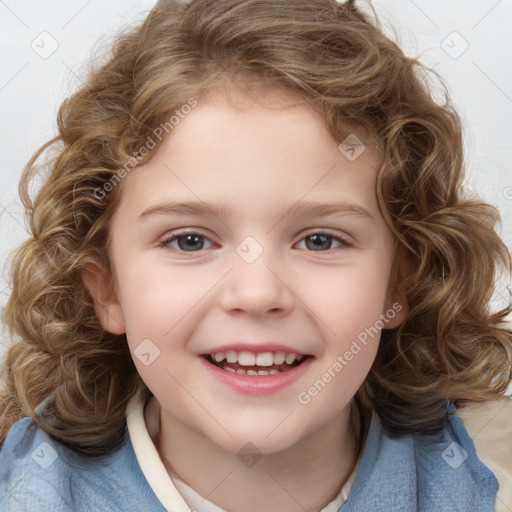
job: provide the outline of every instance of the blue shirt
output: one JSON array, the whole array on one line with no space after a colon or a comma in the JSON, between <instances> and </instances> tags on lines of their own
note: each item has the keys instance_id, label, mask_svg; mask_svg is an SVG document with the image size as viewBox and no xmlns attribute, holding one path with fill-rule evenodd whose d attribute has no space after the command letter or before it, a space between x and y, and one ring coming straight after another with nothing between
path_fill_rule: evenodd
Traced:
<instances>
[{"instance_id":1,"label":"blue shirt","mask_svg":"<svg viewBox=\"0 0 512 512\"><path fill-rule=\"evenodd\" d=\"M498 486L496 479L490 470L477 458L473 443L459 417L453 415L440 435L390 437L383 429L378 417L374 412L369 429L359 470L354 481L348 501L338 510L342 512L493 512ZM156 512L165 511L148 484L139 466L129 437L126 431L121 447L109 456L99 461L92 461L55 442L29 418L24 418L13 425L0 452L0 508L2 512L118 511Z\"/></svg>"}]
</instances>

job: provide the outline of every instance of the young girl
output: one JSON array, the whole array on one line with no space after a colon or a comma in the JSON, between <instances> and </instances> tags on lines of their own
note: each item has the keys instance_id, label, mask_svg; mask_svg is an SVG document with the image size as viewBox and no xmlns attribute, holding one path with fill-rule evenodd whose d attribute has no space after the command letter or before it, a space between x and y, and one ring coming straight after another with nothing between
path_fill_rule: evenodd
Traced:
<instances>
[{"instance_id":1,"label":"young girl","mask_svg":"<svg viewBox=\"0 0 512 512\"><path fill-rule=\"evenodd\" d=\"M141 25L117 39L109 60L91 74L84 87L63 103L58 116L59 136L40 149L25 168L20 187L33 235L18 249L13 262L13 291L3 315L13 337L5 362L1 399L0 504L1 511L277 511L491 511L511 508L510 427L497 428L511 406L506 398L466 408L466 427L454 409L502 396L512 377L512 334L504 322L509 309L492 313L489 306L498 270L510 268L510 256L493 228L499 217L493 207L462 197L463 162L460 121L448 104L437 105L417 75L418 62L407 57L349 1L343 4L330 0L161 0ZM48 149L47 177L33 202L27 193L38 160Z\"/></svg>"}]
</instances>

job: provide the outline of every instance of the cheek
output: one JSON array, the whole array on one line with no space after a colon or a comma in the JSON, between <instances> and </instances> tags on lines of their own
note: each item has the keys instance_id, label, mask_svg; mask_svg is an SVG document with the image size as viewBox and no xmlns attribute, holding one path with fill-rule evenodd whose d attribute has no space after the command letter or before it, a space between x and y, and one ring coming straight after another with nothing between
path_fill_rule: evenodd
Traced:
<instances>
[{"instance_id":1,"label":"cheek","mask_svg":"<svg viewBox=\"0 0 512 512\"><path fill-rule=\"evenodd\" d=\"M175 295L178 290L162 281L148 279L142 283L126 281L125 286L125 292L122 296L122 307L129 339L135 340L142 337L147 337L157 340L164 338L166 333L172 328L180 309L180 302Z\"/></svg>"},{"instance_id":2,"label":"cheek","mask_svg":"<svg viewBox=\"0 0 512 512\"><path fill-rule=\"evenodd\" d=\"M359 261L357 264L335 269L331 272L317 277L316 284L307 295L310 307L324 326L328 334L332 337L339 340L346 340L356 336L366 328L373 326L384 312L389 274L389 268L385 265L379 264L378 259L374 257Z\"/></svg>"},{"instance_id":3,"label":"cheek","mask_svg":"<svg viewBox=\"0 0 512 512\"><path fill-rule=\"evenodd\" d=\"M189 279L186 273L177 271L170 272L165 265L147 264L127 269L119 283L119 288L121 299L121 304L128 330L134 333L144 334L145 329L154 335L163 336L190 310L200 302L201 297L205 291L206 283L199 278Z\"/></svg>"},{"instance_id":4,"label":"cheek","mask_svg":"<svg viewBox=\"0 0 512 512\"><path fill-rule=\"evenodd\" d=\"M183 373L186 364L190 362L186 353L186 344L194 327L187 321L201 308L199 303L204 291L189 281L165 274L165 269L160 268L158 272L150 268L142 269L138 272L132 267L131 271L123 276L124 280L119 283L122 300L122 307L126 325L128 345L138 372L144 382L157 395L164 393L173 396L180 396L180 387L176 382L184 382L186 377Z\"/></svg>"},{"instance_id":5,"label":"cheek","mask_svg":"<svg viewBox=\"0 0 512 512\"><path fill-rule=\"evenodd\" d=\"M320 416L327 413L333 416L351 400L365 380L376 356L380 339L387 287L387 274L382 275L380 267L376 265L371 272L364 264L361 269L357 267L344 269L329 280L324 280L323 294L318 293L311 297L311 308L316 314L316 323L324 338L324 352L320 355L317 374L298 397L298 403L311 407L311 411ZM326 404L331 404L332 410L326 409Z\"/></svg>"},{"instance_id":6,"label":"cheek","mask_svg":"<svg viewBox=\"0 0 512 512\"><path fill-rule=\"evenodd\" d=\"M147 346L156 346L154 351L163 356L160 360L176 361L183 356L183 351L197 326L200 318L206 314L210 296L208 292L213 288L218 280L217 273L201 269L189 270L185 268L176 269L162 264L127 266L119 284L121 303L126 325L128 342L135 360L139 351L138 347L145 340L150 340L151 344L146 341ZM152 374L159 367L157 363L152 368ZM141 371L146 371L142 366Z\"/></svg>"}]
</instances>

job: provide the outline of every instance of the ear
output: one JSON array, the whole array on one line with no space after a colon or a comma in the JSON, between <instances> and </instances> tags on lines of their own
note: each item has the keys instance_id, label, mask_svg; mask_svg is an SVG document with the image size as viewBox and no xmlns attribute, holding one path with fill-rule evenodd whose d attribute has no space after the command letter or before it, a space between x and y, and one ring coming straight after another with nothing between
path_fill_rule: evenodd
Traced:
<instances>
[{"instance_id":1,"label":"ear","mask_svg":"<svg viewBox=\"0 0 512 512\"><path fill-rule=\"evenodd\" d=\"M104 265L90 258L84 265L82 271L82 279L93 300L94 308L97 316L103 329L117 335L124 334L126 330L124 318L121 306L118 299L110 272L105 269Z\"/></svg>"},{"instance_id":2,"label":"ear","mask_svg":"<svg viewBox=\"0 0 512 512\"><path fill-rule=\"evenodd\" d=\"M407 317L409 310L407 298L402 289L402 282L407 270L407 266L404 258L397 257L399 252L395 250L395 256L386 297L384 314L388 320L385 325L384 329L390 329L398 327Z\"/></svg>"}]
</instances>

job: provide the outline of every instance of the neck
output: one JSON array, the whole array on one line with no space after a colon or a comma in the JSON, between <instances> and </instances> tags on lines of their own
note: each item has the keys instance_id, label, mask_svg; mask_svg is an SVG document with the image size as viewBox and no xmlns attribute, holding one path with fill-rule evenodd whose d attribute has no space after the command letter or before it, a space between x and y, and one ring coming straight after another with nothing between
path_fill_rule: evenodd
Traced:
<instances>
[{"instance_id":1,"label":"neck","mask_svg":"<svg viewBox=\"0 0 512 512\"><path fill-rule=\"evenodd\" d=\"M146 409L146 422L163 462L171 476L178 477L203 497L224 509L234 512L254 512L264 510L277 510L288 512L318 511L335 498L353 471L358 455L359 420L357 414L351 414L357 407L349 407L320 430L304 438L298 443L278 453L263 454L260 459L246 459L245 463L241 463L240 454L227 451L210 440L166 415L161 415L156 399Z\"/></svg>"}]
</instances>

